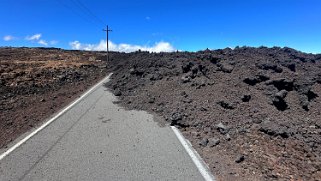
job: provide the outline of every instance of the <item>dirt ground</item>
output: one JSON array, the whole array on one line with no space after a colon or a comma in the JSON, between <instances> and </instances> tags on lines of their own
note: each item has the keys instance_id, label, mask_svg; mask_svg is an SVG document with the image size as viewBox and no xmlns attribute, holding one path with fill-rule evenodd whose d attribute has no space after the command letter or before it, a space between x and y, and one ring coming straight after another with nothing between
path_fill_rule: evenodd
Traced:
<instances>
[{"instance_id":1,"label":"dirt ground","mask_svg":"<svg viewBox=\"0 0 321 181\"><path fill-rule=\"evenodd\" d=\"M0 48L0 148L4 147L13 140L33 127L35 127L72 101L91 86L95 84L106 75L105 62L95 60L99 53L84 52L78 51L66 51L58 49L17 48Z\"/></svg>"},{"instance_id":2,"label":"dirt ground","mask_svg":"<svg viewBox=\"0 0 321 181\"><path fill-rule=\"evenodd\" d=\"M306 54L289 48L266 48L236 47L235 49L207 50L194 53L185 52L159 53L138 52L130 53L110 53L111 61L106 64L102 52L68 51L57 49L21 48L0 48L0 148L4 147L17 137L31 128L36 126L73 100L92 85L112 71L112 80L106 85L119 99L122 106L131 109L145 110L161 117L169 123L178 127L189 140L208 164L218 180L321 180L321 55Z\"/></svg>"},{"instance_id":3,"label":"dirt ground","mask_svg":"<svg viewBox=\"0 0 321 181\"><path fill-rule=\"evenodd\" d=\"M233 50L228 48L227 49L211 51L207 50L194 53L182 52L157 54L145 52L138 52L130 54L114 54L109 68L114 74L111 81L106 85L121 99L120 104L130 109L146 110L161 116L170 123L179 127L208 164L218 180L321 180L321 96L321 55L306 54L289 48L265 48L238 47Z\"/></svg>"}]
</instances>

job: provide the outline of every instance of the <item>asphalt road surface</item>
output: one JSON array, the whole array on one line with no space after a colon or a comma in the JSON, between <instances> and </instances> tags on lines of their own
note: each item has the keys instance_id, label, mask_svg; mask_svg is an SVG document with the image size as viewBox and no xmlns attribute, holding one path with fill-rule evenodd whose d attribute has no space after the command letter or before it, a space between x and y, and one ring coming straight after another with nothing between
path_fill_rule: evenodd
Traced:
<instances>
[{"instance_id":1,"label":"asphalt road surface","mask_svg":"<svg viewBox=\"0 0 321 181\"><path fill-rule=\"evenodd\" d=\"M153 116L143 111L131 111L125 110L114 103L117 99L102 85L100 84L72 107L34 135L15 149L11 151L1 158L0 163L0 181L13 180L30 180L34 181L51 180L166 180L191 180L196 181L205 179L198 170L188 153L184 148L169 126L162 126L154 120Z\"/></svg>"}]
</instances>

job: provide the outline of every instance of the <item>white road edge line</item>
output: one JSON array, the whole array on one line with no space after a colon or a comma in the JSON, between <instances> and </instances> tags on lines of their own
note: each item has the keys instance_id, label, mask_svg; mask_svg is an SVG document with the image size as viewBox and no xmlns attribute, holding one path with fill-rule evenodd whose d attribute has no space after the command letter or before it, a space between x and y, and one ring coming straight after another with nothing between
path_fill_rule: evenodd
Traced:
<instances>
[{"instance_id":1,"label":"white road edge line","mask_svg":"<svg viewBox=\"0 0 321 181\"><path fill-rule=\"evenodd\" d=\"M205 163L200 156L192 146L190 142L186 140L180 131L174 126L170 126L173 131L178 139L185 149L190 157L205 180L206 181L215 181L215 178L209 170L208 166Z\"/></svg>"},{"instance_id":2,"label":"white road edge line","mask_svg":"<svg viewBox=\"0 0 321 181\"><path fill-rule=\"evenodd\" d=\"M16 149L28 140L39 132L50 124L65 113L70 109L84 98L89 94L94 91L97 87L104 83L107 79L109 79L112 74L111 72L110 74L86 92L84 94L69 105L58 113L52 118L50 119L28 135L24 138L11 147L6 151L0 155L0 161Z\"/></svg>"}]
</instances>

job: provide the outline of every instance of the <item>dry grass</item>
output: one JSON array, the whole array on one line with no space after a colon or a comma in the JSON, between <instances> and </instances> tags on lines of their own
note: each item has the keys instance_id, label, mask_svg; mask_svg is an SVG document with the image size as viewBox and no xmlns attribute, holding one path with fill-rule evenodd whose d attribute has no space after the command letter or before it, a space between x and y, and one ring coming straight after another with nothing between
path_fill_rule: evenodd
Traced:
<instances>
[{"instance_id":1,"label":"dry grass","mask_svg":"<svg viewBox=\"0 0 321 181\"><path fill-rule=\"evenodd\" d=\"M79 67L84 65L88 65L92 64L91 62L87 61L78 61L60 60L56 60L38 61L32 61L29 60L25 61L2 61L2 63L13 64L20 65L24 67L26 67L26 71L30 68L62 68L75 67Z\"/></svg>"}]
</instances>

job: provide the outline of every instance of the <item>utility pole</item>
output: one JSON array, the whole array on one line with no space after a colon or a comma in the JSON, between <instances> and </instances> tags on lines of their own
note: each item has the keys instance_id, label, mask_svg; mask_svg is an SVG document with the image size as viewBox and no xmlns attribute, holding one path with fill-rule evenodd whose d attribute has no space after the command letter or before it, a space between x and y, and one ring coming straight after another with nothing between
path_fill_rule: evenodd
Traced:
<instances>
[{"instance_id":1,"label":"utility pole","mask_svg":"<svg viewBox=\"0 0 321 181\"><path fill-rule=\"evenodd\" d=\"M109 42L109 35L108 37L109 32L113 31L110 29L109 28L107 24L107 29L103 29L103 31L106 31L106 38L107 42L106 40L107 48L107 62L109 62L109 45L108 40Z\"/></svg>"}]
</instances>

